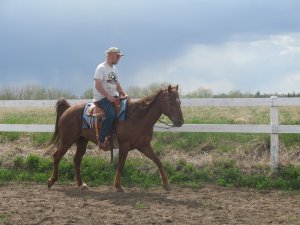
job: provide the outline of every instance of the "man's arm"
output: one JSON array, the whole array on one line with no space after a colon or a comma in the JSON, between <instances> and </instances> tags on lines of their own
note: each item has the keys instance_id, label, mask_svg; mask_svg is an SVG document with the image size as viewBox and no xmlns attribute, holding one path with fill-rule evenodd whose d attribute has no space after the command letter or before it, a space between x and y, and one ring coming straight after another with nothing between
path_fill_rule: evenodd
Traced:
<instances>
[{"instance_id":1,"label":"man's arm","mask_svg":"<svg viewBox=\"0 0 300 225\"><path fill-rule=\"evenodd\" d=\"M127 94L126 93L119 82L118 82L116 87L118 92L121 96L122 97L127 97Z\"/></svg>"}]
</instances>

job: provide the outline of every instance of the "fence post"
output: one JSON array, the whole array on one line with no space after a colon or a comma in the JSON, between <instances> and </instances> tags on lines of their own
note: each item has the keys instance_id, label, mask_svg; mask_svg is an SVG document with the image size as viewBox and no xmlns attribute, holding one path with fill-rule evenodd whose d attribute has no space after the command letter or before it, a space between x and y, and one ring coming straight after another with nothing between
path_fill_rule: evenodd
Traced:
<instances>
[{"instance_id":1,"label":"fence post","mask_svg":"<svg viewBox=\"0 0 300 225\"><path fill-rule=\"evenodd\" d=\"M277 101L278 97L276 96L271 96L270 118L270 124L272 128L272 131L270 139L270 156L271 166L272 172L276 172L278 168L278 163L279 147L278 128L278 108Z\"/></svg>"}]
</instances>

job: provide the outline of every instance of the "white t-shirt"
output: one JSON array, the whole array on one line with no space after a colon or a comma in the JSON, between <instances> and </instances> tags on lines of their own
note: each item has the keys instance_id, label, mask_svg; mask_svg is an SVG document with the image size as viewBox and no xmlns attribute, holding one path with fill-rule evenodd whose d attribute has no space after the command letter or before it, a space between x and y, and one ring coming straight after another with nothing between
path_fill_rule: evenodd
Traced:
<instances>
[{"instance_id":1,"label":"white t-shirt","mask_svg":"<svg viewBox=\"0 0 300 225\"><path fill-rule=\"evenodd\" d=\"M104 62L100 64L99 64L96 69L95 71L94 78L94 89L93 87L94 98L93 100L94 102L99 101L105 97L105 96L98 91L95 86L95 80L97 79L101 80L102 85L105 90L112 96L118 96L117 88L118 78L118 73L116 68L114 67L116 66L111 67L110 65L105 62Z\"/></svg>"}]
</instances>

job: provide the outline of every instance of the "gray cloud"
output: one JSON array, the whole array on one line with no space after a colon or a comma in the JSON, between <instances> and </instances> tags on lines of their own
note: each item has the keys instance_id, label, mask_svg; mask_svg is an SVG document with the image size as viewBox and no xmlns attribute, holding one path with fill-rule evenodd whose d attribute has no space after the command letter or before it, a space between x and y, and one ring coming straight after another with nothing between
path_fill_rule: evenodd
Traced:
<instances>
[{"instance_id":1,"label":"gray cloud","mask_svg":"<svg viewBox=\"0 0 300 225\"><path fill-rule=\"evenodd\" d=\"M1 30L0 43L0 75L2 84L29 83L33 81L42 85L65 88L61 81L67 82L69 88L80 95L84 90L91 87L93 73L97 63L104 59L104 50L111 45L118 46L125 52L125 56L120 63L119 70L123 76L122 80L127 87L131 85L146 85L154 79L140 78L147 74L157 76L158 80L175 79L180 83L184 72L188 71L189 76L194 76L187 82L195 85L200 76L203 84L210 85L220 91L222 86L247 90L247 81L242 77L231 75L236 73L251 74L253 86L260 88L265 88L256 84L262 79L262 74L295 74L296 69L294 61L298 59L295 52L295 48L282 50L282 54L286 51L289 55L281 58L277 56L273 49L274 45L269 48L265 48L265 52L258 52L257 47L249 45L261 40L268 40L272 35L277 36L299 32L300 15L297 11L300 7L300 2L295 0L263 1L257 0L203 1L190 0L184 1L159 0L149 1L128 0L120 2L105 0L70 1L49 0L41 1L2 0L0 4L0 26ZM249 53L244 55L254 58L250 67L239 65L246 59L241 56L240 49ZM194 53L202 56L187 57L187 52L196 46L203 49ZM183 56L196 61L191 64L186 63L184 69L179 66ZM273 69L266 65L270 64L269 56L275 58L280 68ZM173 68L172 61L177 63L177 68ZM226 79L220 75L226 73ZM232 60L228 64L227 59ZM218 50L223 53L217 54ZM167 76L172 73L172 77Z\"/></svg>"}]
</instances>

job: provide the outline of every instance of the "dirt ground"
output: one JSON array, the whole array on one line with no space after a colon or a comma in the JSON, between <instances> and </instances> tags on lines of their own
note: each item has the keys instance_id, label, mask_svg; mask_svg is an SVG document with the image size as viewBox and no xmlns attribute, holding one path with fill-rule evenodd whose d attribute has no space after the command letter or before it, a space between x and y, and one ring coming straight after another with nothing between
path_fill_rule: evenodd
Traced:
<instances>
[{"instance_id":1,"label":"dirt ground","mask_svg":"<svg viewBox=\"0 0 300 225\"><path fill-rule=\"evenodd\" d=\"M249 189L231 189L208 185L197 189L173 187L170 192L166 192L161 188L149 189L127 188L125 193L117 193L112 186L93 187L86 190L80 190L74 185L55 184L50 190L45 185L35 184L20 184L12 183L0 187L0 224L78 224L82 225L89 224L111 224L115 225L128 224L132 225L147 224L249 224L257 225L268 224L300 224L300 194L277 191L260 191Z\"/></svg>"},{"instance_id":2,"label":"dirt ground","mask_svg":"<svg viewBox=\"0 0 300 225\"><path fill-rule=\"evenodd\" d=\"M300 191L292 192L279 191L275 190L269 191L261 191L250 189L225 188L212 185L208 185L195 189L172 186L171 192L165 192L162 187L147 189L132 187L126 187L126 193L117 193L113 186L107 186L91 187L87 190L81 190L74 184L66 185L56 184L49 190L46 185L28 183L11 183L0 186L0 224L12 224L16 225L29 224L76 224L80 225L107 224L118 225L167 224L194 224L201 225L228 224L232 225L251 224L255 225L272 224L289 224L300 225ZM1 144L0 149L0 156L12 158L18 155L27 155L31 153L43 155L49 155L48 150L33 148L25 138L16 143ZM212 157L208 154L192 155L185 159L192 163L206 161ZM104 154L95 149L90 149L86 154ZM65 157L73 157L75 149L70 149ZM188 157L181 154L171 154L179 158ZM142 157L137 154L130 154L136 157Z\"/></svg>"}]
</instances>

